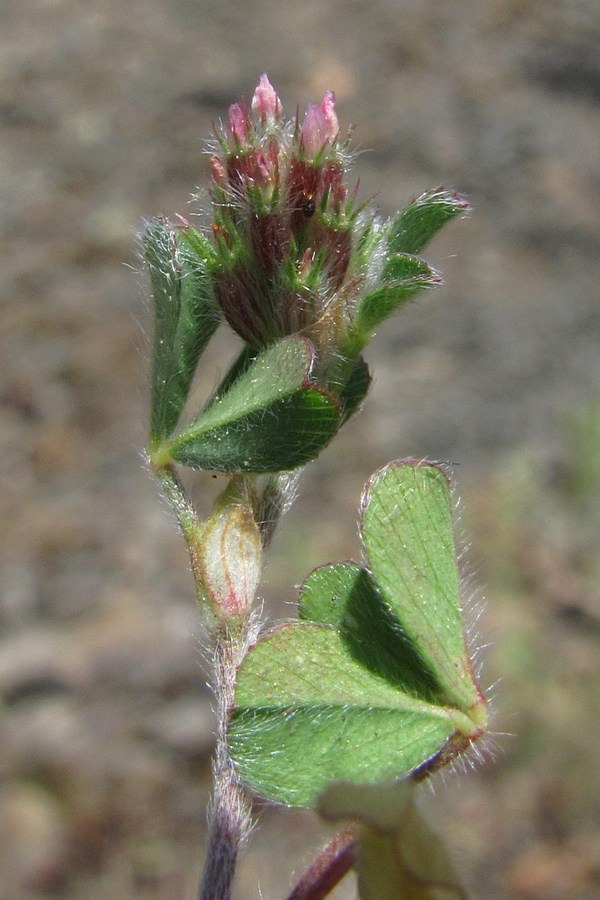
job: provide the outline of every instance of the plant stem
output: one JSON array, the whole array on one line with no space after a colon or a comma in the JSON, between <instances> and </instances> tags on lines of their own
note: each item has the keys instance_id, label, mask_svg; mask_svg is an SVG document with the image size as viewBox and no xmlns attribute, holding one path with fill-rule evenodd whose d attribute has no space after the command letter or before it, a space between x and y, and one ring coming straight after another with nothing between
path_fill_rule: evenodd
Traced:
<instances>
[{"instance_id":1,"label":"plant stem","mask_svg":"<svg viewBox=\"0 0 600 900\"><path fill-rule=\"evenodd\" d=\"M163 495L173 511L189 552L191 567L199 601L202 595L201 578L197 556L198 544L201 539L202 531L202 526L191 503L187 500L182 484L173 466L169 465L157 467L153 465L153 470L162 487Z\"/></svg>"},{"instance_id":2,"label":"plant stem","mask_svg":"<svg viewBox=\"0 0 600 900\"><path fill-rule=\"evenodd\" d=\"M218 624L214 639L214 653L212 677L216 708L216 748L212 766L214 790L210 805L205 867L198 891L198 900L230 900L239 848L249 833L251 825L249 804L238 782L227 748L227 724L234 700L235 682L237 669L247 650L249 635L248 625L237 622L230 625L226 623ZM199 601L203 593L201 572L198 563L198 551L202 538L203 528L185 494L176 472L172 466L156 467L155 472L161 484L165 498L174 512L189 551Z\"/></svg>"},{"instance_id":3,"label":"plant stem","mask_svg":"<svg viewBox=\"0 0 600 900\"><path fill-rule=\"evenodd\" d=\"M327 896L352 867L356 861L357 831L356 826L351 826L337 834L319 854L310 867L288 896L287 900L320 900Z\"/></svg>"},{"instance_id":4,"label":"plant stem","mask_svg":"<svg viewBox=\"0 0 600 900\"><path fill-rule=\"evenodd\" d=\"M245 840L251 828L250 806L238 781L229 755L226 741L228 720L233 704L237 668L247 650L247 637L224 628L217 636L214 657L214 685L217 708L217 744L212 766L214 785L214 792L209 811L209 826L205 867L198 892L198 900L230 900L237 859L241 845Z\"/></svg>"},{"instance_id":5,"label":"plant stem","mask_svg":"<svg viewBox=\"0 0 600 900\"><path fill-rule=\"evenodd\" d=\"M213 682L216 710L216 749L212 764L214 790L209 809L205 868L198 888L198 900L230 900L239 850L251 830L250 804L239 783L227 748L227 733L229 718L233 708L237 670L247 651L253 631L251 623L237 621L217 623L214 635ZM158 466L154 464L153 469L162 487L165 498L173 510L188 549L199 602L205 599L198 553L203 542L204 527L187 497L173 465ZM268 547L278 522L293 501L299 472L273 476L268 480L258 501L255 513L264 549ZM307 898L317 898L325 894L306 894Z\"/></svg>"}]
</instances>

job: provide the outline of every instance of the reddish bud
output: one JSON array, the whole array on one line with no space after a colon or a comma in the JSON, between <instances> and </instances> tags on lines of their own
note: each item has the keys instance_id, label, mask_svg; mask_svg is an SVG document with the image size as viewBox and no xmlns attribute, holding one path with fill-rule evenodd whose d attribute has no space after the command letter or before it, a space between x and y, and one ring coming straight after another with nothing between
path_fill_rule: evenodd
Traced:
<instances>
[{"instance_id":1,"label":"reddish bud","mask_svg":"<svg viewBox=\"0 0 600 900\"><path fill-rule=\"evenodd\" d=\"M335 109L335 97L331 91L327 91L324 96L321 105L309 104L300 132L300 139L301 145L308 157L314 159L327 143L333 143L339 132L339 125Z\"/></svg>"},{"instance_id":2,"label":"reddish bud","mask_svg":"<svg viewBox=\"0 0 600 900\"><path fill-rule=\"evenodd\" d=\"M346 189L343 183L344 171L342 164L338 162L330 161L324 167L322 175L322 183L324 188L329 189L331 199L335 205L341 205L345 200L347 193Z\"/></svg>"},{"instance_id":3,"label":"reddish bud","mask_svg":"<svg viewBox=\"0 0 600 900\"><path fill-rule=\"evenodd\" d=\"M263 215L253 215L251 222L251 235L253 250L258 261L267 274L272 275L277 269L288 253L291 240L291 233L285 218L281 212L276 212Z\"/></svg>"},{"instance_id":4,"label":"reddish bud","mask_svg":"<svg viewBox=\"0 0 600 900\"><path fill-rule=\"evenodd\" d=\"M245 105L239 104L232 104L229 109L229 119L230 145L233 150L249 146L249 142L252 125Z\"/></svg>"},{"instance_id":5,"label":"reddish bud","mask_svg":"<svg viewBox=\"0 0 600 900\"><path fill-rule=\"evenodd\" d=\"M274 326L274 314L260 270L256 273L237 262L233 267L222 272L215 277L215 295L229 325L244 341L253 346L260 346L273 336Z\"/></svg>"},{"instance_id":6,"label":"reddish bud","mask_svg":"<svg viewBox=\"0 0 600 900\"><path fill-rule=\"evenodd\" d=\"M311 163L293 158L291 162L287 180L288 188L287 198L292 214L292 226L295 230L303 225L305 221L314 213L318 195L320 178L320 169Z\"/></svg>"},{"instance_id":7,"label":"reddish bud","mask_svg":"<svg viewBox=\"0 0 600 900\"><path fill-rule=\"evenodd\" d=\"M339 124L335 110L335 96L333 92L327 89L324 96L320 107L327 125L328 133L328 139L332 140L336 138L339 132Z\"/></svg>"},{"instance_id":8,"label":"reddish bud","mask_svg":"<svg viewBox=\"0 0 600 900\"><path fill-rule=\"evenodd\" d=\"M321 264L326 273L329 284L334 290L339 289L345 280L351 257L352 243L351 232L345 228L335 228L321 221L315 223L311 236L315 246L319 248Z\"/></svg>"}]
</instances>

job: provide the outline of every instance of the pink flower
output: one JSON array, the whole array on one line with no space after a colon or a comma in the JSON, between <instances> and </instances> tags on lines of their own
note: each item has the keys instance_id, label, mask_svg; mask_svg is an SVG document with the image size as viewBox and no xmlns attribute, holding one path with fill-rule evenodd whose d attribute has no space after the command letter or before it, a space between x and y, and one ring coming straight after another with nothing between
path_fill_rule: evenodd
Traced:
<instances>
[{"instance_id":1,"label":"pink flower","mask_svg":"<svg viewBox=\"0 0 600 900\"><path fill-rule=\"evenodd\" d=\"M232 149L236 151L240 147L247 147L249 144L250 133L252 125L245 105L239 104L232 104L229 109L229 120L230 144Z\"/></svg>"},{"instance_id":2,"label":"pink flower","mask_svg":"<svg viewBox=\"0 0 600 900\"><path fill-rule=\"evenodd\" d=\"M280 99L274 89L265 73L261 75L257 86L254 93L251 106L253 113L260 115L260 120L263 125L272 125L282 117L282 105Z\"/></svg>"},{"instance_id":3,"label":"pink flower","mask_svg":"<svg viewBox=\"0 0 600 900\"><path fill-rule=\"evenodd\" d=\"M328 89L325 93L320 107L328 127L328 137L333 140L339 132L339 125L335 109L335 96L333 92Z\"/></svg>"},{"instance_id":4,"label":"pink flower","mask_svg":"<svg viewBox=\"0 0 600 900\"><path fill-rule=\"evenodd\" d=\"M339 125L335 109L335 97L332 91L326 91L320 106L309 104L305 115L300 134L301 145L309 157L315 158L325 145L333 142L339 133Z\"/></svg>"}]
</instances>

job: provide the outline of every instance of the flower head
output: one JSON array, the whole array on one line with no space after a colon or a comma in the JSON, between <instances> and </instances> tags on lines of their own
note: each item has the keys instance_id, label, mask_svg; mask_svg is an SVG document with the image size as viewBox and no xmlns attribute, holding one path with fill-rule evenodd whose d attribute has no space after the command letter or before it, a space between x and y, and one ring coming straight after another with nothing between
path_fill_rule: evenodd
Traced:
<instances>
[{"instance_id":1,"label":"flower head","mask_svg":"<svg viewBox=\"0 0 600 900\"><path fill-rule=\"evenodd\" d=\"M309 104L301 125L283 121L282 103L266 74L262 74L249 107L242 101L231 105L223 136L218 136L220 152L211 158L212 191L215 219L213 227L218 253L219 266L215 276L215 293L229 324L249 343L258 347L297 330L313 336L314 328L339 328L340 315L332 315L335 305L341 303L338 293L346 286L344 303L348 305L348 295L361 280L363 267L357 251L361 231L358 212L344 182L349 158L347 147L339 144L339 126L333 93L326 90L320 105ZM365 225L372 227L373 217Z\"/></svg>"},{"instance_id":2,"label":"flower head","mask_svg":"<svg viewBox=\"0 0 600 900\"><path fill-rule=\"evenodd\" d=\"M212 218L209 234L203 234L183 219L171 226L157 221L147 231L147 257L156 286L157 306L165 323L184 322L190 329L189 343L182 341L178 326L166 336L174 345L168 353L160 349L168 343L165 337L156 343L162 354L155 379L156 412L152 438L159 440L171 431L188 393L198 353L222 316L245 343L244 359L248 360L290 335L299 335L311 349L310 382L339 399L342 421L357 408L368 387L368 369L359 355L381 323L416 293L441 282L439 275L419 256L424 246L446 221L469 210L468 203L456 193L438 187L416 199L393 219L384 223L370 206L357 204L358 183L350 190L347 182L351 159L349 136L341 138L333 91L326 91L319 105L310 104L304 116L284 121L281 101L266 74L262 74L249 104L243 100L231 105L226 121L216 131L210 159ZM198 308L205 313L194 334Z\"/></svg>"},{"instance_id":3,"label":"flower head","mask_svg":"<svg viewBox=\"0 0 600 900\"><path fill-rule=\"evenodd\" d=\"M242 100L230 106L228 120L217 135L218 152L211 157L214 249L212 276L214 294L229 325L256 351L287 335L300 332L314 344L322 370L336 358L357 353L372 333L374 326L414 292L440 280L422 260L398 258L398 254L419 253L427 234L459 211L457 203L443 191L418 200L405 218L384 225L373 209L356 203L357 186L349 191L347 179L351 158L348 138L341 138L333 91L325 91L320 104L309 104L302 120L284 121L281 101L266 74L261 75L249 105ZM406 244L403 229L409 224L419 239Z\"/></svg>"}]
</instances>

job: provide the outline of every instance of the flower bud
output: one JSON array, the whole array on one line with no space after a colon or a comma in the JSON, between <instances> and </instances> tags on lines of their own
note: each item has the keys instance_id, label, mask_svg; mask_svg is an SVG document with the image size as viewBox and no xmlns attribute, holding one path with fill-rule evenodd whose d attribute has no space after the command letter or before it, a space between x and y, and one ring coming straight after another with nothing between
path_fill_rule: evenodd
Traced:
<instances>
[{"instance_id":1,"label":"flower bud","mask_svg":"<svg viewBox=\"0 0 600 900\"><path fill-rule=\"evenodd\" d=\"M232 104L229 109L229 143L232 150L236 150L249 146L250 136L252 125L244 104Z\"/></svg>"},{"instance_id":2,"label":"flower bud","mask_svg":"<svg viewBox=\"0 0 600 900\"><path fill-rule=\"evenodd\" d=\"M265 272L270 276L274 274L288 254L291 240L291 231L285 217L281 212L277 211L263 215L253 215L251 223L251 239L255 257Z\"/></svg>"},{"instance_id":3,"label":"flower bud","mask_svg":"<svg viewBox=\"0 0 600 900\"><path fill-rule=\"evenodd\" d=\"M259 115L262 126L271 126L281 119L282 113L282 104L276 92L270 83L266 74L262 74L259 79L259 83L255 90L251 104L252 112Z\"/></svg>"},{"instance_id":4,"label":"flower bud","mask_svg":"<svg viewBox=\"0 0 600 900\"><path fill-rule=\"evenodd\" d=\"M332 144L339 134L339 125L335 109L335 97L332 91L326 91L320 106L309 104L300 133L300 143L308 158L315 159L327 144Z\"/></svg>"},{"instance_id":5,"label":"flower bud","mask_svg":"<svg viewBox=\"0 0 600 900\"><path fill-rule=\"evenodd\" d=\"M214 181L219 187L224 188L227 186L227 172L222 160L217 156L212 156L210 162L211 175L212 175Z\"/></svg>"},{"instance_id":6,"label":"flower bud","mask_svg":"<svg viewBox=\"0 0 600 900\"><path fill-rule=\"evenodd\" d=\"M268 287L262 278L257 277L250 266L236 259L229 267L219 272L215 278L215 292L216 298L229 325L243 340L252 346L259 348L279 335L274 324L275 317L268 295Z\"/></svg>"}]
</instances>

